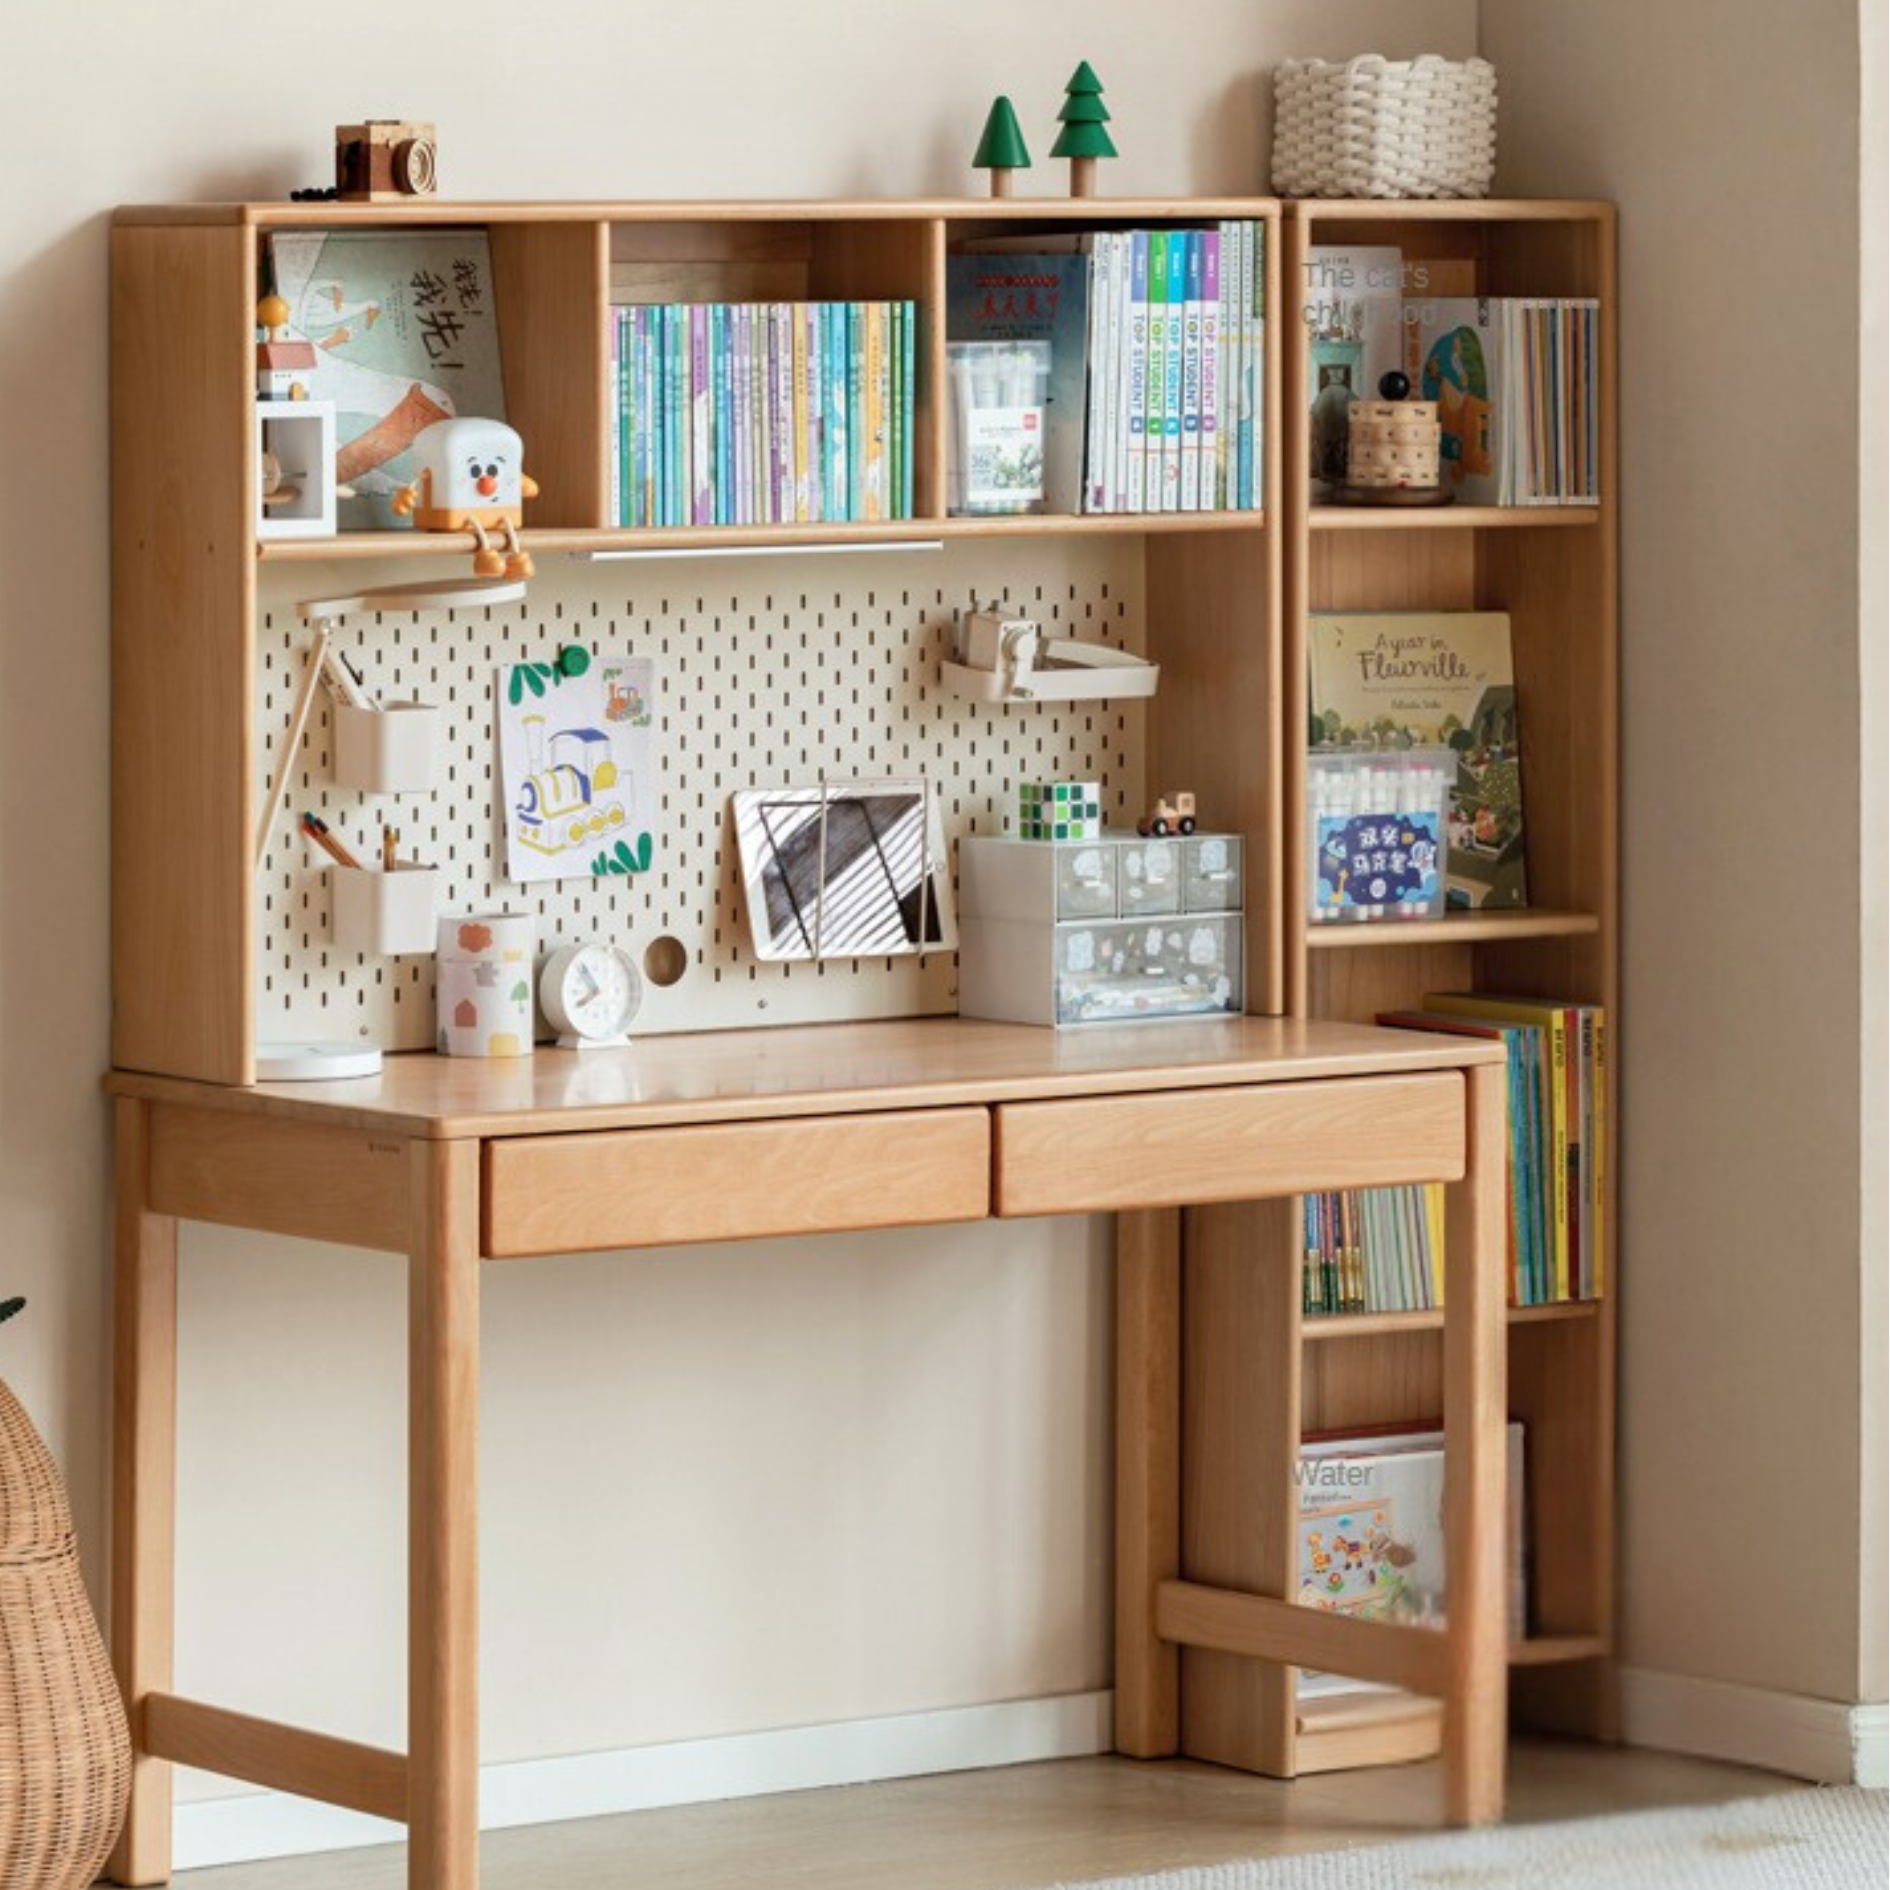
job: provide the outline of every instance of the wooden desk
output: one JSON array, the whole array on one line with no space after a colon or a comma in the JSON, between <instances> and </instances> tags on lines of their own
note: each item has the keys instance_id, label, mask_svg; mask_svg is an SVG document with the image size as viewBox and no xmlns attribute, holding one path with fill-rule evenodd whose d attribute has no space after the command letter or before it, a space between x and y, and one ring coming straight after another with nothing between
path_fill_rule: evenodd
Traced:
<instances>
[{"instance_id":1,"label":"wooden desk","mask_svg":"<svg viewBox=\"0 0 1890 1890\"><path fill-rule=\"evenodd\" d=\"M1466 1824L1501 1815L1505 1735L1503 1094L1500 1046L1346 1025L1247 1018L1066 1033L949 1019L715 1034L500 1063L401 1055L366 1082L226 1088L120 1071L108 1080L117 1113L113 1642L137 1752L131 1813L111 1871L127 1885L168 1879L173 1761L407 1823L414 1890L473 1890L477 1880L477 1455L480 1263L539 1254L1013 1216L1109 1211L1118 1215L1117 1747L1140 1757L1179 1749L1182 1646L1386 1680L1443 1701L1446 1814ZM405 1253L410 1271L409 1750L387 1752L175 1696L172 1677L177 1221L207 1221ZM1441 1179L1450 1183L1445 1327L1448 1628L1438 1631L1356 1621L1188 1578L1184 1567L1181 1397L1182 1209L1317 1190Z\"/></svg>"}]
</instances>

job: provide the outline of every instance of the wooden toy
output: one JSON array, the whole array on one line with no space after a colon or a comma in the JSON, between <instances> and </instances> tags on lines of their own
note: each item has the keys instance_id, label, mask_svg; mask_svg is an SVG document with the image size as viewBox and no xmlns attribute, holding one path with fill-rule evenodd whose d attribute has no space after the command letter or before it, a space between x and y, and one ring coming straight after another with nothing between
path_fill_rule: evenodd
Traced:
<instances>
[{"instance_id":1,"label":"wooden toy","mask_svg":"<svg viewBox=\"0 0 1890 1890\"><path fill-rule=\"evenodd\" d=\"M336 195L342 202L399 203L415 197L432 196L437 193L437 153L435 125L426 122L383 120L336 127Z\"/></svg>"},{"instance_id":2,"label":"wooden toy","mask_svg":"<svg viewBox=\"0 0 1890 1890\"><path fill-rule=\"evenodd\" d=\"M310 341L288 337L286 332L291 312L286 299L272 293L257 303L256 322L261 332L256 351L256 393L264 400L304 400L309 398L309 380L316 366L316 352Z\"/></svg>"},{"instance_id":3,"label":"wooden toy","mask_svg":"<svg viewBox=\"0 0 1890 1890\"><path fill-rule=\"evenodd\" d=\"M1031 162L1017 115L1008 96L1000 95L994 101L972 161L973 167L990 171L990 193L994 198L1012 195L1014 171L1031 167Z\"/></svg>"},{"instance_id":4,"label":"wooden toy","mask_svg":"<svg viewBox=\"0 0 1890 1890\"><path fill-rule=\"evenodd\" d=\"M254 405L257 481L257 536L261 539L332 536L336 531L337 501L343 489L336 482L335 409L333 402L308 399L259 400Z\"/></svg>"},{"instance_id":5,"label":"wooden toy","mask_svg":"<svg viewBox=\"0 0 1890 1890\"><path fill-rule=\"evenodd\" d=\"M477 543L473 566L475 577L519 579L532 577L535 566L517 538L525 500L538 496L538 484L522 471L523 443L515 429L500 421L463 417L432 423L415 437L412 449L420 469L419 478L393 495L394 513L413 518L416 529L424 531L471 531ZM489 534L498 533L496 547Z\"/></svg>"},{"instance_id":6,"label":"wooden toy","mask_svg":"<svg viewBox=\"0 0 1890 1890\"><path fill-rule=\"evenodd\" d=\"M1136 832L1144 837L1164 837L1172 833L1192 835L1196 827L1196 797L1192 791L1173 791L1158 798L1148 813L1137 822Z\"/></svg>"},{"instance_id":7,"label":"wooden toy","mask_svg":"<svg viewBox=\"0 0 1890 1890\"><path fill-rule=\"evenodd\" d=\"M1084 197L1095 195L1096 159L1117 157L1118 152L1105 126L1111 115L1102 100L1103 85L1087 61L1081 62L1067 84L1065 100L1058 115L1062 128L1050 155L1068 158L1071 163L1071 196Z\"/></svg>"},{"instance_id":8,"label":"wooden toy","mask_svg":"<svg viewBox=\"0 0 1890 1890\"><path fill-rule=\"evenodd\" d=\"M1347 472L1344 482L1335 486L1329 497L1340 504L1446 504L1453 495L1439 488L1440 426L1436 401L1409 399L1410 381L1403 373L1394 371L1381 377L1378 400L1352 400L1348 406Z\"/></svg>"}]
</instances>

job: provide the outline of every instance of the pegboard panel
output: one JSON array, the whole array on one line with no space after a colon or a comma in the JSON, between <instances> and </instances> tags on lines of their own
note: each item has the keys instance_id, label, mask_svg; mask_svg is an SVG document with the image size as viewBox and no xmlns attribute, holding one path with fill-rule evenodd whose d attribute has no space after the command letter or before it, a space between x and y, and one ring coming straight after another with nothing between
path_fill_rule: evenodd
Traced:
<instances>
[{"instance_id":1,"label":"pegboard panel","mask_svg":"<svg viewBox=\"0 0 1890 1890\"><path fill-rule=\"evenodd\" d=\"M1131 818L1143 791L1143 706L1134 703L994 707L945 695L938 676L956 614L974 602L1004 602L1059 634L1143 649L1142 554L1138 541L1095 538L869 555L603 563L545 558L524 602L491 610L379 614L342 624L335 641L382 697L444 704L449 731L444 785L431 795L371 796L333 785L327 695L319 692L267 850L259 887L258 1020L262 1038L356 1038L398 1050L432 1046L433 957L365 957L330 943L329 867L295 829L300 811L316 811L360 853L375 850L382 820L402 830L401 854L443 868L442 910L533 910L541 946L594 936L627 945L639 963L660 937L680 942L687 969L668 989L647 982L638 1033L944 1013L956 1008L953 956L763 965L751 953L727 801L736 788L868 775L926 774L939 795L948 845L969 832L1000 832L1014 782L1029 775L1101 778L1111 820ZM548 660L570 642L656 661L661 816L650 872L632 877L519 884L504 878L495 715L497 669L525 658ZM299 683L305 635L294 602L354 587L357 573L301 565L263 568L259 612L259 793L265 791Z\"/></svg>"}]
</instances>

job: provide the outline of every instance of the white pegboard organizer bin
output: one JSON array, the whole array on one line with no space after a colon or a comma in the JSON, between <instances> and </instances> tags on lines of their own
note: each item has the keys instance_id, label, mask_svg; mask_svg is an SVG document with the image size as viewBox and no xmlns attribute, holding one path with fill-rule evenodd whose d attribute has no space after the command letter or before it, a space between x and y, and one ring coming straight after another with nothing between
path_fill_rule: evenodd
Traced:
<instances>
[{"instance_id":1,"label":"white pegboard organizer bin","mask_svg":"<svg viewBox=\"0 0 1890 1890\"><path fill-rule=\"evenodd\" d=\"M437 786L444 760L444 713L438 706L419 702L393 702L374 710L336 705L331 712L333 727L333 762L335 786L361 792L387 794L430 792Z\"/></svg>"},{"instance_id":2,"label":"white pegboard organizer bin","mask_svg":"<svg viewBox=\"0 0 1890 1890\"><path fill-rule=\"evenodd\" d=\"M1350 199L1477 199L1489 196L1495 169L1497 84L1495 67L1479 57L1457 62L1433 54L1402 62L1368 54L1343 62L1287 59L1276 68L1272 187L1278 196Z\"/></svg>"},{"instance_id":3,"label":"white pegboard organizer bin","mask_svg":"<svg viewBox=\"0 0 1890 1890\"><path fill-rule=\"evenodd\" d=\"M333 941L338 948L367 956L388 957L434 951L436 935L436 913L441 875L436 868L402 863L390 871L336 866L327 869L330 880Z\"/></svg>"},{"instance_id":4,"label":"white pegboard organizer bin","mask_svg":"<svg viewBox=\"0 0 1890 1890\"><path fill-rule=\"evenodd\" d=\"M735 787L924 772L937 792L948 845L970 831L998 834L1019 779L1102 779L1108 820L1129 823L1144 802L1144 704L1071 703L1022 708L957 701L938 682L957 616L973 599L1002 596L1054 634L1141 650L1144 558L1135 539L1102 536L1079 540L949 543L942 552L856 558L599 564L546 560L523 601L503 607L362 615L337 634L344 650L389 697L416 697L441 709L445 752L436 794L400 807L401 850L441 869L445 908L532 910L542 948L595 936L626 947L639 962L661 940L686 966L676 984L648 987L636 1034L951 1013L957 1007L954 955L760 965L751 950L727 808ZM659 821L649 873L519 884L505 879L493 718L497 667L573 643L655 659L658 679ZM433 1046L435 964L430 952L392 959L350 951L330 939L331 875L285 816L270 838L257 888L258 1027L264 1036L354 1039L401 1051ZM260 793L302 671L295 603L309 575L289 564L261 569L257 679ZM290 767L286 807L318 813L344 834L370 833L381 813L333 779L334 709L321 697Z\"/></svg>"}]
</instances>

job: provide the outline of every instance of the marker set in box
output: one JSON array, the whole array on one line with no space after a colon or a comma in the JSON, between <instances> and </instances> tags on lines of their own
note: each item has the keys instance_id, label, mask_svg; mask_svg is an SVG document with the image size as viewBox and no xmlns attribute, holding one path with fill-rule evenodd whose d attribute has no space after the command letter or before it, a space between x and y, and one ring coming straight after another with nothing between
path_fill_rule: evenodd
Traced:
<instances>
[{"instance_id":1,"label":"marker set in box","mask_svg":"<svg viewBox=\"0 0 1890 1890\"><path fill-rule=\"evenodd\" d=\"M1444 913L1448 807L1454 757L1448 748L1415 748L1403 751L1321 750L1308 756L1309 912L1314 922L1390 922L1439 918Z\"/></svg>"},{"instance_id":2,"label":"marker set in box","mask_svg":"<svg viewBox=\"0 0 1890 1890\"><path fill-rule=\"evenodd\" d=\"M951 398L949 509L952 514L1016 514L1043 511L1045 424L1053 350L1047 341L950 342L946 349Z\"/></svg>"}]
</instances>

